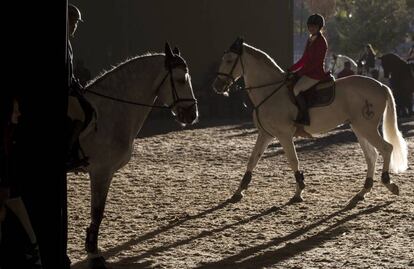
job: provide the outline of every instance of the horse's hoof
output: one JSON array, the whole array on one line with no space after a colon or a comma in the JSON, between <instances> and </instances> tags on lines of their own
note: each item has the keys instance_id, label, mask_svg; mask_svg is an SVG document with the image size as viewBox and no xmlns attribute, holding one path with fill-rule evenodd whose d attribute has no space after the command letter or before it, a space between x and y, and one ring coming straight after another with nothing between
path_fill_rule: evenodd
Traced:
<instances>
[{"instance_id":1,"label":"horse's hoof","mask_svg":"<svg viewBox=\"0 0 414 269\"><path fill-rule=\"evenodd\" d=\"M399 187L394 183L392 183L388 185L387 188L395 195L399 195Z\"/></svg>"},{"instance_id":2,"label":"horse's hoof","mask_svg":"<svg viewBox=\"0 0 414 269\"><path fill-rule=\"evenodd\" d=\"M243 194L241 193L236 193L230 198L230 202L234 203L238 202L243 198Z\"/></svg>"},{"instance_id":3,"label":"horse's hoof","mask_svg":"<svg viewBox=\"0 0 414 269\"><path fill-rule=\"evenodd\" d=\"M300 196L293 196L289 201L290 204L303 202L305 200Z\"/></svg>"},{"instance_id":4,"label":"horse's hoof","mask_svg":"<svg viewBox=\"0 0 414 269\"><path fill-rule=\"evenodd\" d=\"M99 257L91 258L89 261L89 268L92 269L108 269L108 267L106 267L106 263L104 258L101 256Z\"/></svg>"}]
</instances>

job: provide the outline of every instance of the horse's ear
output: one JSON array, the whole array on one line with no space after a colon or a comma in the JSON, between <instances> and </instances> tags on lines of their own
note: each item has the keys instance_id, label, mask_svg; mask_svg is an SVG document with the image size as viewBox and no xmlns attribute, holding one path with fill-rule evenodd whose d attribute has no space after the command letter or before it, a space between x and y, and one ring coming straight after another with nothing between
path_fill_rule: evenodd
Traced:
<instances>
[{"instance_id":1,"label":"horse's ear","mask_svg":"<svg viewBox=\"0 0 414 269\"><path fill-rule=\"evenodd\" d=\"M178 47L176 47L173 49L173 53L179 55L180 55L180 51Z\"/></svg>"},{"instance_id":2,"label":"horse's ear","mask_svg":"<svg viewBox=\"0 0 414 269\"><path fill-rule=\"evenodd\" d=\"M245 43L244 42L244 38L241 36L240 36L236 39L238 43L239 42L241 44Z\"/></svg>"},{"instance_id":3,"label":"horse's ear","mask_svg":"<svg viewBox=\"0 0 414 269\"><path fill-rule=\"evenodd\" d=\"M167 59L169 59L173 57L173 51L172 53L171 48L168 42L166 42L165 45L165 52Z\"/></svg>"},{"instance_id":4,"label":"horse's ear","mask_svg":"<svg viewBox=\"0 0 414 269\"><path fill-rule=\"evenodd\" d=\"M230 51L235 53L239 55L241 55L243 50L243 46L244 40L242 37L238 37L233 43L230 48Z\"/></svg>"}]
</instances>

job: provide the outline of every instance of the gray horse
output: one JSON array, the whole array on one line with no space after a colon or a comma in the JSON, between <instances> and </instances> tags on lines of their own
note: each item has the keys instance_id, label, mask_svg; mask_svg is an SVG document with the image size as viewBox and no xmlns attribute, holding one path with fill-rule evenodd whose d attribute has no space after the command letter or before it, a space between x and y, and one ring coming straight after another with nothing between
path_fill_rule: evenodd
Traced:
<instances>
[{"instance_id":1,"label":"gray horse","mask_svg":"<svg viewBox=\"0 0 414 269\"><path fill-rule=\"evenodd\" d=\"M93 268L105 268L105 262L98 249L98 238L99 228L102 220L108 191L114 173L128 163L131 157L134 141L143 124L153 107L161 107L154 104L157 99L164 107L170 109L173 114L181 125L192 124L196 122L198 117L198 111L196 99L193 93L190 74L185 61L181 56L177 48L173 52L167 42L165 49L165 54L158 53L141 56L128 60L91 82L86 89L86 98L96 110L97 119L90 124L81 135L80 143L89 159L89 165L84 172L89 174L91 182L91 222L87 230L86 245L86 250Z\"/></svg>"}]
</instances>

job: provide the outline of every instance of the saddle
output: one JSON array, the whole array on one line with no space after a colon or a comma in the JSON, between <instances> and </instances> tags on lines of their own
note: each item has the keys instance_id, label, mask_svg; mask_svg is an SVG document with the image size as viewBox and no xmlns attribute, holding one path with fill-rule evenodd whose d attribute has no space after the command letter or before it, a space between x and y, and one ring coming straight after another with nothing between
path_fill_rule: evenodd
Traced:
<instances>
[{"instance_id":1,"label":"saddle","mask_svg":"<svg viewBox=\"0 0 414 269\"><path fill-rule=\"evenodd\" d=\"M328 78L320 81L309 89L302 93L305 99L308 109L314 107L321 107L329 105L332 103L335 97L335 79L330 73ZM288 84L289 91L288 91L291 102L295 105L297 105L293 90L294 86L300 77L296 76ZM304 130L304 126L297 126L294 136L297 137L313 138L313 136Z\"/></svg>"},{"instance_id":2,"label":"saddle","mask_svg":"<svg viewBox=\"0 0 414 269\"><path fill-rule=\"evenodd\" d=\"M333 101L335 97L335 79L330 73L328 78L320 81L309 89L302 93L304 95L308 108L317 107L321 107L330 105ZM295 97L293 91L294 86L300 77L294 77L290 84L288 84L289 92L290 99L292 103L296 105Z\"/></svg>"}]
</instances>

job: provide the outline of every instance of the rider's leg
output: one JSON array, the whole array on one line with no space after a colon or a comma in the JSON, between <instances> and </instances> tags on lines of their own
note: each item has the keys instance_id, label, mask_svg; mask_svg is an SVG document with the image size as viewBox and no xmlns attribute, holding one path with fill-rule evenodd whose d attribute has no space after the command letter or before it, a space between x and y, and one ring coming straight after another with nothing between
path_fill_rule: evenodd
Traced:
<instances>
[{"instance_id":1,"label":"rider's leg","mask_svg":"<svg viewBox=\"0 0 414 269\"><path fill-rule=\"evenodd\" d=\"M310 125L310 121L308 111L308 107L306 101L304 97L303 92L307 90L311 87L315 85L319 81L306 76L302 76L295 85L293 90L298 107L299 110L297 118L295 121L297 124L304 125Z\"/></svg>"},{"instance_id":2,"label":"rider's leg","mask_svg":"<svg viewBox=\"0 0 414 269\"><path fill-rule=\"evenodd\" d=\"M76 142L78 141L78 138L83 128L83 122L79 120L73 120L71 123L70 137L68 143L68 147L70 151L74 146L76 146Z\"/></svg>"},{"instance_id":3,"label":"rider's leg","mask_svg":"<svg viewBox=\"0 0 414 269\"><path fill-rule=\"evenodd\" d=\"M36 268L41 267L41 261L37 239L30 220L29 216L27 212L26 207L21 197L20 196L12 198L7 201L7 206L17 217L20 221L21 224L28 236L31 244L26 250L25 254L27 259L30 260L31 264L37 266Z\"/></svg>"},{"instance_id":4,"label":"rider's leg","mask_svg":"<svg viewBox=\"0 0 414 269\"><path fill-rule=\"evenodd\" d=\"M87 166L89 164L88 161L88 157L84 156L84 155L80 147L79 138L80 133L83 129L83 122L82 122L78 120L75 120L71 123L72 127L70 133L70 135L68 147L68 153L67 168L66 166L67 171L69 171L77 167L83 166Z\"/></svg>"},{"instance_id":5,"label":"rider's leg","mask_svg":"<svg viewBox=\"0 0 414 269\"><path fill-rule=\"evenodd\" d=\"M80 157L80 150L79 137L84 127L85 116L81 106L77 97L73 96L69 96L68 103L68 116L70 119L68 124L69 126L68 130L69 134L68 145L68 166L72 167L76 167L82 165L87 165L87 158L84 156Z\"/></svg>"}]
</instances>

